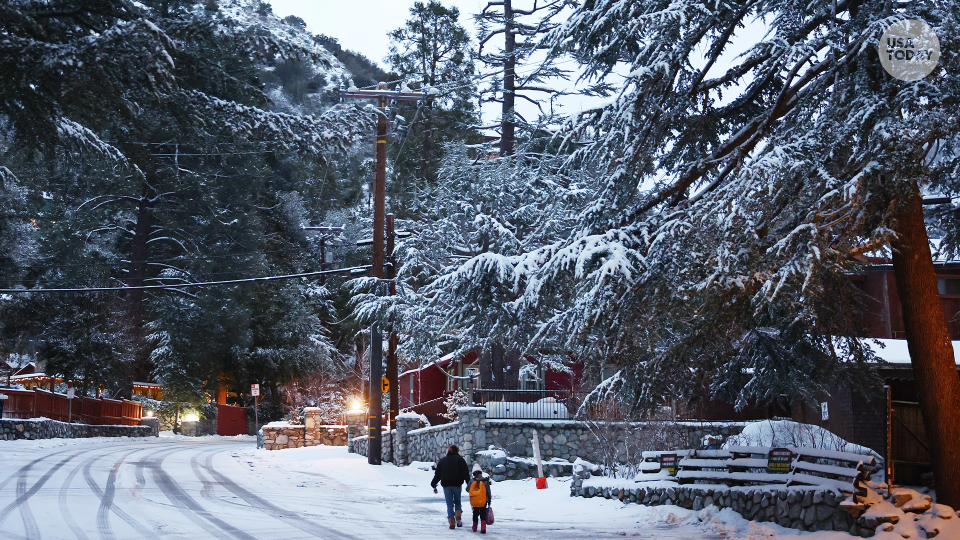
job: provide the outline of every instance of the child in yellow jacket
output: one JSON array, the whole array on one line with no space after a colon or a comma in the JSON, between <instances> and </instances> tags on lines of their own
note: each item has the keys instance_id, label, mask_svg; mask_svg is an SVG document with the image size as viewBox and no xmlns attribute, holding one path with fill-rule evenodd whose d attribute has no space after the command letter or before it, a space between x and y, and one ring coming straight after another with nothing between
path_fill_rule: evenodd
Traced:
<instances>
[{"instance_id":1,"label":"child in yellow jacket","mask_svg":"<svg viewBox=\"0 0 960 540\"><path fill-rule=\"evenodd\" d=\"M473 471L473 479L468 488L470 502L473 512L473 531L476 532L479 518L480 526L480 532L486 535L487 511L492 502L492 495L490 487L491 483L489 478L483 476L483 472L478 464L474 464Z\"/></svg>"}]
</instances>

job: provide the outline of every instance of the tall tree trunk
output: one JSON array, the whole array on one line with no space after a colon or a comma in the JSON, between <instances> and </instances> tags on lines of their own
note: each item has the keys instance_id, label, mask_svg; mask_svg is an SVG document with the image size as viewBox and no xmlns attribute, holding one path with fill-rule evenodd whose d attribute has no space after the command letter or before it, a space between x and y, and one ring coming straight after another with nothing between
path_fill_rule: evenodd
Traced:
<instances>
[{"instance_id":1,"label":"tall tree trunk","mask_svg":"<svg viewBox=\"0 0 960 540\"><path fill-rule=\"evenodd\" d=\"M144 285L147 272L147 264L149 253L149 241L154 223L153 183L148 173L143 185L137 212L137 218L131 247L130 270L127 280L127 286L138 287ZM143 290L135 289L127 293L128 312L135 342L134 348L135 362L128 376L130 380L124 381L122 392L126 398L132 392L132 381L137 380L147 380L152 369L147 353L143 329L144 323L143 301L145 294Z\"/></svg>"},{"instance_id":2,"label":"tall tree trunk","mask_svg":"<svg viewBox=\"0 0 960 540\"><path fill-rule=\"evenodd\" d=\"M516 60L514 56L516 45L516 37L514 33L514 13L512 9L512 0L504 0L504 7L505 33L503 94L501 128L501 156L513 155L515 143L515 76Z\"/></svg>"},{"instance_id":3,"label":"tall tree trunk","mask_svg":"<svg viewBox=\"0 0 960 540\"><path fill-rule=\"evenodd\" d=\"M918 186L914 186L912 197L899 212L894 227L898 238L892 243L894 271L901 301L907 340L932 460L938 501L956 508L960 507L960 380L940 298L923 214L922 199Z\"/></svg>"}]
</instances>

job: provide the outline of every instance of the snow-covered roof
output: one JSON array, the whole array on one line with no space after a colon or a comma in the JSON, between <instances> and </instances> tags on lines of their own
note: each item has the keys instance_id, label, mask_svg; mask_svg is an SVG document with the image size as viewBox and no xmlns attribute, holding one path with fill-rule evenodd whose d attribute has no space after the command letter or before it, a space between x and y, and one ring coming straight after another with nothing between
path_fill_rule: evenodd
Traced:
<instances>
[{"instance_id":1,"label":"snow-covered roof","mask_svg":"<svg viewBox=\"0 0 960 540\"><path fill-rule=\"evenodd\" d=\"M12 375L9 377L11 381L14 381L26 379L43 378L47 377L46 373L40 372L33 373L21 374L16 375Z\"/></svg>"},{"instance_id":2,"label":"snow-covered roof","mask_svg":"<svg viewBox=\"0 0 960 540\"><path fill-rule=\"evenodd\" d=\"M405 371L398 376L402 377L409 374L418 372L424 369L435 365L443 367L451 362L455 358L456 354L454 353L449 353L430 363L423 365L418 368Z\"/></svg>"},{"instance_id":3,"label":"snow-covered roof","mask_svg":"<svg viewBox=\"0 0 960 540\"><path fill-rule=\"evenodd\" d=\"M877 357L887 362L895 364L910 364L911 361L906 340L900 339L867 339L865 342ZM954 356L956 363L960 366L960 341L952 341ZM878 341L884 346L882 347L876 343Z\"/></svg>"},{"instance_id":4,"label":"snow-covered roof","mask_svg":"<svg viewBox=\"0 0 960 540\"><path fill-rule=\"evenodd\" d=\"M960 263L960 259L949 257L940 249L942 239L934 238L929 240L932 257L935 264L953 264ZM888 245L876 250L863 254L869 259L878 259L885 262L874 261L874 264L889 264L892 257L892 253Z\"/></svg>"}]
</instances>

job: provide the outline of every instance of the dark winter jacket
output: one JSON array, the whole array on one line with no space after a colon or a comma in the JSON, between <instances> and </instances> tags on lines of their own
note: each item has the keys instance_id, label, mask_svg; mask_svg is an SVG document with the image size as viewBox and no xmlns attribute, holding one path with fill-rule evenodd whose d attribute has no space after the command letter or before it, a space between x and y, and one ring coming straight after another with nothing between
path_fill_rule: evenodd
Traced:
<instances>
[{"instance_id":1,"label":"dark winter jacket","mask_svg":"<svg viewBox=\"0 0 960 540\"><path fill-rule=\"evenodd\" d=\"M431 482L431 487L436 487L439 482L442 487L460 486L470 482L470 475L468 466L463 457L458 454L453 453L449 453L438 462L433 480Z\"/></svg>"}]
</instances>

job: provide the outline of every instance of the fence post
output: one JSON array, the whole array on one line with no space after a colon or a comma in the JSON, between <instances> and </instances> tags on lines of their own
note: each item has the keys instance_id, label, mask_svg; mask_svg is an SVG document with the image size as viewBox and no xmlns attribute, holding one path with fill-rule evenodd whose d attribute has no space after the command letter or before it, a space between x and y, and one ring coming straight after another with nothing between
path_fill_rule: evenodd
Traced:
<instances>
[{"instance_id":1,"label":"fence post","mask_svg":"<svg viewBox=\"0 0 960 540\"><path fill-rule=\"evenodd\" d=\"M486 415L487 411L485 407L460 407L457 409L458 415L457 438L461 453L468 464L472 464L474 460L473 456L478 451L483 451L486 447Z\"/></svg>"},{"instance_id":2,"label":"fence post","mask_svg":"<svg viewBox=\"0 0 960 540\"><path fill-rule=\"evenodd\" d=\"M407 434L411 431L415 430L419 428L419 415L412 413L404 413L396 416L396 439L394 442L394 454L393 458L396 466L406 466L412 461L407 443Z\"/></svg>"}]
</instances>

